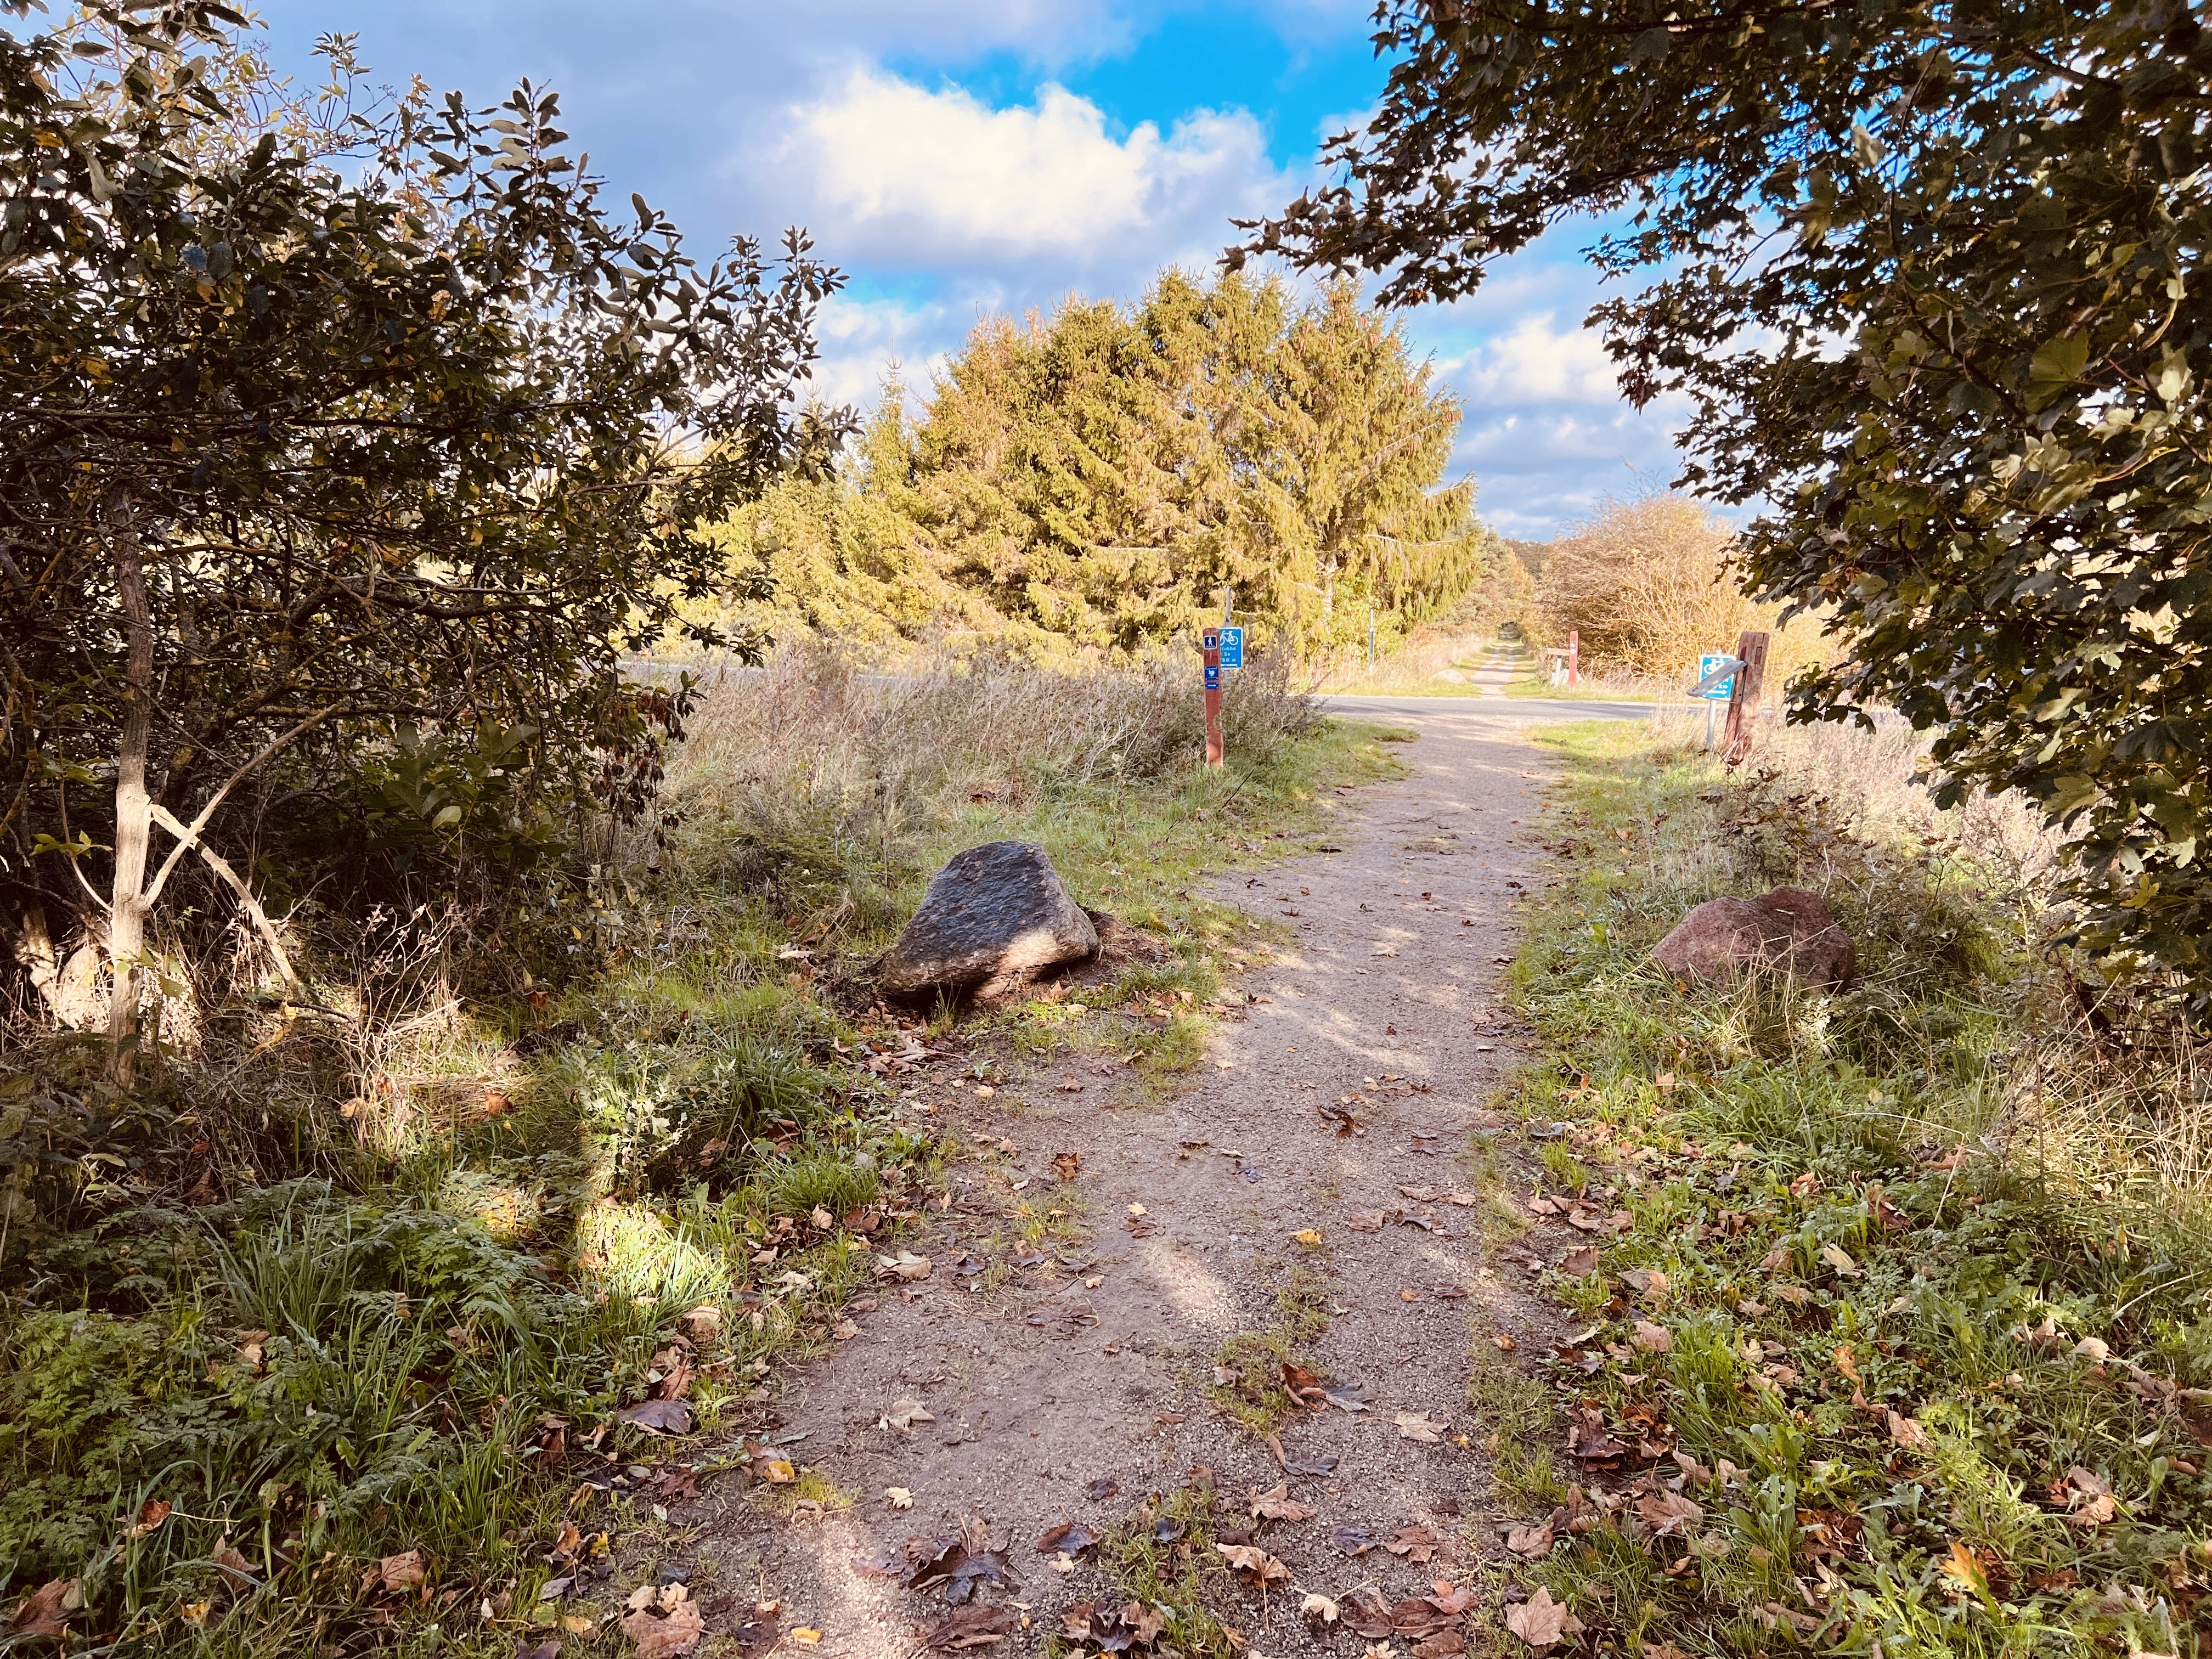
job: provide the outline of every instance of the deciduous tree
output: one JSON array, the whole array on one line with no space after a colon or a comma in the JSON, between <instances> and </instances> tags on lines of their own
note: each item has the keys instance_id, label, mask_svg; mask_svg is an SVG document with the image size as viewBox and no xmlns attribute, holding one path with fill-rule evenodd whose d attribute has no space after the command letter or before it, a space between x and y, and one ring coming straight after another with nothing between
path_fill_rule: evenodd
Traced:
<instances>
[{"instance_id":1,"label":"deciduous tree","mask_svg":"<svg viewBox=\"0 0 2212 1659\"><path fill-rule=\"evenodd\" d=\"M416 94L335 117L314 143L236 97L240 17L209 0L93 5L46 32L0 35L0 656L7 678L0 751L0 820L18 902L76 903L103 932L115 974L110 1031L128 1068L148 920L179 861L197 854L250 905L242 863L267 825L238 807L279 771L327 807L333 782L364 755L420 758L427 744L489 759L448 769L486 785L468 798L418 799L420 834L456 830L471 811L522 846L538 819L591 799L620 811L640 805L655 777L653 727L673 729L681 700L626 689L618 665L726 575L697 526L756 494L808 446L790 399L811 359L812 309L836 283L795 232L775 258L745 240L704 266L642 198L615 209L560 128L556 97L526 84L494 112ZM349 48L328 42L343 78Z\"/></svg>"},{"instance_id":2,"label":"deciduous tree","mask_svg":"<svg viewBox=\"0 0 2212 1659\"><path fill-rule=\"evenodd\" d=\"M1891 704L1937 733L1933 750L1946 799L1976 787L2021 790L2069 832L2082 939L2118 962L2153 960L2212 990L2212 562L2204 504L2212 493L2212 322L2202 264L2212 232L2212 179L2202 162L2212 106L2212 38L2181 0L1863 0L1648 1L1390 0L1376 13L1389 85L1371 122L1329 146L1339 173L1251 238L1308 264L1380 272L1384 295L1406 303L1467 294L1492 264L1573 215L1607 216L1591 255L1609 276L1646 281L1596 311L1632 398L1679 388L1694 400L1686 482L1765 511L1741 542L1744 576L1766 596L1831 612L1845 648L1835 665L1796 682L1797 718L1844 718Z\"/></svg>"}]
</instances>

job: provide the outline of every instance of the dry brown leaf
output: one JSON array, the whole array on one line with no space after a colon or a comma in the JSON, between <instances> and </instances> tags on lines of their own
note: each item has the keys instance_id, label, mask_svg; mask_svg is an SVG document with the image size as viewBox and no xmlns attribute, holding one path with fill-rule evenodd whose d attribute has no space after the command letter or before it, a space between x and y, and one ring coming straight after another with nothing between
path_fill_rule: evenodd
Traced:
<instances>
[{"instance_id":1,"label":"dry brown leaf","mask_svg":"<svg viewBox=\"0 0 2212 1659\"><path fill-rule=\"evenodd\" d=\"M1891 1409L1886 1413L1886 1425L1890 1438L1897 1444L1908 1449L1924 1449L1929 1443L1929 1437L1924 1426L1916 1420Z\"/></svg>"},{"instance_id":2,"label":"dry brown leaf","mask_svg":"<svg viewBox=\"0 0 2212 1659\"><path fill-rule=\"evenodd\" d=\"M1524 1602L1505 1607L1505 1621L1509 1631L1534 1649L1543 1650L1558 1643L1564 1636L1580 1630L1580 1625L1565 1606L1554 1601L1547 1589L1540 1588Z\"/></svg>"},{"instance_id":3,"label":"dry brown leaf","mask_svg":"<svg viewBox=\"0 0 2212 1659\"><path fill-rule=\"evenodd\" d=\"M64 1639L67 1637L67 1617L84 1607L82 1579L72 1578L47 1582L18 1604L9 1621L8 1631L19 1637Z\"/></svg>"},{"instance_id":4,"label":"dry brown leaf","mask_svg":"<svg viewBox=\"0 0 2212 1659\"><path fill-rule=\"evenodd\" d=\"M1547 1522L1516 1527L1509 1531L1506 1540L1507 1548L1515 1553L1534 1559L1549 1555L1556 1540L1553 1527Z\"/></svg>"},{"instance_id":5,"label":"dry brown leaf","mask_svg":"<svg viewBox=\"0 0 2212 1659\"><path fill-rule=\"evenodd\" d=\"M1286 1481L1265 1492L1253 1492L1249 1497L1249 1512L1253 1516L1295 1522L1310 1520L1318 1513L1317 1510L1290 1498Z\"/></svg>"},{"instance_id":6,"label":"dry brown leaf","mask_svg":"<svg viewBox=\"0 0 2212 1659\"><path fill-rule=\"evenodd\" d=\"M1309 1593L1304 1597L1300 1608L1302 1617L1310 1625L1319 1627L1336 1623L1339 1616L1338 1604L1334 1600L1317 1593Z\"/></svg>"},{"instance_id":7,"label":"dry brown leaf","mask_svg":"<svg viewBox=\"0 0 2212 1659\"><path fill-rule=\"evenodd\" d=\"M1596 1245L1587 1245L1570 1250L1560 1261L1560 1271L1572 1277L1586 1277L1597 1270L1599 1254Z\"/></svg>"},{"instance_id":8,"label":"dry brown leaf","mask_svg":"<svg viewBox=\"0 0 2212 1659\"><path fill-rule=\"evenodd\" d=\"M664 1614L644 1609L629 1613L622 1619L622 1628L635 1644L638 1659L681 1659L697 1647L704 1633L704 1619L697 1605L687 1598L675 1603Z\"/></svg>"},{"instance_id":9,"label":"dry brown leaf","mask_svg":"<svg viewBox=\"0 0 2212 1659\"><path fill-rule=\"evenodd\" d=\"M1635 1322L1632 1340L1632 1346L1642 1351L1656 1353L1663 1353L1670 1351L1673 1345L1671 1334L1665 1326L1649 1321L1638 1321Z\"/></svg>"},{"instance_id":10,"label":"dry brown leaf","mask_svg":"<svg viewBox=\"0 0 2212 1659\"><path fill-rule=\"evenodd\" d=\"M1404 1557L1415 1563L1426 1565L1431 1560L1441 1546L1436 1533L1425 1525L1412 1524L1401 1528L1383 1546L1389 1553Z\"/></svg>"},{"instance_id":11,"label":"dry brown leaf","mask_svg":"<svg viewBox=\"0 0 2212 1659\"><path fill-rule=\"evenodd\" d=\"M1637 1501L1637 1512L1659 1537L1679 1533L1703 1517L1703 1508L1687 1497L1669 1492L1662 1491L1647 1495Z\"/></svg>"},{"instance_id":12,"label":"dry brown leaf","mask_svg":"<svg viewBox=\"0 0 2212 1659\"><path fill-rule=\"evenodd\" d=\"M1415 1659L1455 1659L1467 1651L1465 1640L1456 1631L1444 1630L1428 1636L1413 1646L1412 1652Z\"/></svg>"},{"instance_id":13,"label":"dry brown leaf","mask_svg":"<svg viewBox=\"0 0 2212 1659\"><path fill-rule=\"evenodd\" d=\"M948 1618L921 1637L923 1648L951 1650L992 1644L1003 1640L1018 1628L1018 1615L1012 1608L973 1604L955 1608Z\"/></svg>"},{"instance_id":14,"label":"dry brown leaf","mask_svg":"<svg viewBox=\"0 0 2212 1659\"><path fill-rule=\"evenodd\" d=\"M1401 1437L1421 1443L1436 1443L1439 1442L1447 1425L1447 1421L1431 1419L1426 1413L1400 1413L1395 1416L1395 1424Z\"/></svg>"},{"instance_id":15,"label":"dry brown leaf","mask_svg":"<svg viewBox=\"0 0 2212 1659\"><path fill-rule=\"evenodd\" d=\"M1063 1182L1073 1181L1082 1170L1080 1154L1072 1152L1063 1152L1054 1156L1051 1160L1051 1165L1058 1179Z\"/></svg>"},{"instance_id":16,"label":"dry brown leaf","mask_svg":"<svg viewBox=\"0 0 2212 1659\"><path fill-rule=\"evenodd\" d=\"M1291 1578L1290 1570L1280 1561L1255 1546L1216 1545L1215 1548L1229 1560L1233 1569L1249 1583L1264 1589L1276 1583L1288 1583Z\"/></svg>"},{"instance_id":17,"label":"dry brown leaf","mask_svg":"<svg viewBox=\"0 0 2212 1659\"><path fill-rule=\"evenodd\" d=\"M878 1276L903 1282L913 1282L930 1278L933 1262L929 1257L902 1250L896 1257L881 1256L878 1260Z\"/></svg>"}]
</instances>

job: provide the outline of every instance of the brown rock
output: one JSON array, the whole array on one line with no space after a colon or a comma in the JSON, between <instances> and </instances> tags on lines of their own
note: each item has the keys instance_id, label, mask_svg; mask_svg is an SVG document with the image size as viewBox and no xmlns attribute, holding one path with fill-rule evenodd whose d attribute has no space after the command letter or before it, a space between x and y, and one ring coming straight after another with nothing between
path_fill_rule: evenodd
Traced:
<instances>
[{"instance_id":1,"label":"brown rock","mask_svg":"<svg viewBox=\"0 0 2212 1659\"><path fill-rule=\"evenodd\" d=\"M1720 898L1698 905L1654 949L1655 958L1680 979L1705 982L1731 980L1754 968L1792 975L1808 984L1826 989L1842 988L1856 972L1856 951L1852 940L1834 921L1820 895L1802 889L1781 885L1754 899Z\"/></svg>"}]
</instances>

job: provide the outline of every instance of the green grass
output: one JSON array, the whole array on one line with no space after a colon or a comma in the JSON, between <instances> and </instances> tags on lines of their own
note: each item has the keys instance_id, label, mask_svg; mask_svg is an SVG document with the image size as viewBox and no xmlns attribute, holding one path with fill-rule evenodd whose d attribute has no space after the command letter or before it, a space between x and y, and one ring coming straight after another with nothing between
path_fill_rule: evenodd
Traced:
<instances>
[{"instance_id":1,"label":"green grass","mask_svg":"<svg viewBox=\"0 0 2212 1659\"><path fill-rule=\"evenodd\" d=\"M1099 1541L1097 1556L1113 1583L1113 1603L1145 1602L1165 1617L1160 1641L1193 1659L1231 1659L1245 1647L1206 1604L1229 1592L1231 1576L1225 1559L1214 1548L1214 1534L1222 1517L1212 1487L1185 1485L1136 1508ZM1060 1659L1088 1650L1056 1632L1047 1642L1048 1659Z\"/></svg>"},{"instance_id":2,"label":"green grass","mask_svg":"<svg viewBox=\"0 0 2212 1659\"><path fill-rule=\"evenodd\" d=\"M1033 770L1015 799L984 802L949 789L872 830L826 816L769 826L725 813L679 823L658 872L633 861L598 879L595 940L572 980L345 1029L300 1020L239 1062L155 1066L128 1097L101 1083L98 1045L69 1037L9 1049L0 1075L0 1178L8 1178L0 1299L0 1607L52 1582L79 1580L74 1637L145 1653L509 1655L531 1621L545 1556L580 1475L699 1455L718 1435L758 1422L774 1366L826 1350L837 1310L872 1283L874 1252L939 1177L950 1149L899 1105L902 1084L867 1060L921 1034L913 1020L871 1010L854 983L946 853L994 836L1042 841L1076 895L1165 939L1170 958L1077 993L1053 992L963 1021L955 1036L982 1077L1072 1054L1133 1054L1146 1089L1164 1088L1197 1054L1224 969L1270 948L1267 933L1200 895L1209 875L1304 852L1326 842L1328 790L1401 769L1372 731L1327 722L1303 736L1252 744L1224 769L1085 781ZM698 1441L666 1445L617 1419L680 1329L696 1344ZM363 1593L367 1565L408 1549L423 1553L429 1600ZM1072 1224L1051 1194L1010 1205L1009 1226L1031 1243ZM843 1225L863 1209L890 1218L872 1239ZM1187 1653L1226 1652L1194 1626Z\"/></svg>"},{"instance_id":3,"label":"green grass","mask_svg":"<svg viewBox=\"0 0 2212 1659\"><path fill-rule=\"evenodd\" d=\"M1279 1280L1274 1309L1265 1329L1238 1333L1224 1342L1216 1354L1213 1382L1205 1392L1218 1410L1257 1437L1275 1433L1284 1420L1304 1408L1289 1392L1281 1373L1286 1364L1310 1368L1310 1347L1327 1330L1334 1291L1325 1273L1306 1263L1290 1263L1262 1255L1254 1264L1264 1279Z\"/></svg>"},{"instance_id":4,"label":"green grass","mask_svg":"<svg viewBox=\"0 0 2212 1659\"><path fill-rule=\"evenodd\" d=\"M2022 1111L2013 1068L2049 1039L2052 974L2021 929L2032 907L1954 849L1850 826L1834 805L1774 775L1727 778L1689 750L1654 750L1650 734L1592 726L1553 733L1566 773L1547 833L1569 854L1559 884L1538 894L1512 984L1545 1048L1518 1088L1522 1114L1571 1125L1569 1139L1522 1153L1528 1189L1583 1191L1632 1218L1586 1280L1548 1274L1551 1293L1594 1325L1595 1376L1565 1363L1540 1371L1563 1407L1595 1411L1629 1453L1612 1474L1589 1468L1526 1415L1528 1379L1478 1383L1505 1399L1502 1489L1541 1515L1542 1484L1527 1474L1548 1450L1560 1478L1596 1490L1693 1468L1681 1489L1703 1511L1684 1531L1652 1538L1629 1505L1522 1573L1571 1601L1603 1648L1672 1644L1686 1653L1767 1653L1797 1645L1887 1656L2203 1652L2212 1457L2212 1249L2196 1199L2117 1166L2085 1186L2079 1156L2049 1159ZM1792 878L1821 887L1862 951L1858 984L1836 997L1769 982L1729 991L1685 989L1649 963L1649 947L1695 902ZM1555 1252L1585 1238L1553 1225L1532 1241Z\"/></svg>"}]
</instances>

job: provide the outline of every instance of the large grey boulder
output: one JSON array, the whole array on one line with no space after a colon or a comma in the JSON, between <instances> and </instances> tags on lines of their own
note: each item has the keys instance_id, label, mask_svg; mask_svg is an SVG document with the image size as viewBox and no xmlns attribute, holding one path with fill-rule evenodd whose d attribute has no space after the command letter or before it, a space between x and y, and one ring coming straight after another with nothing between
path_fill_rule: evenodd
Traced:
<instances>
[{"instance_id":1,"label":"large grey boulder","mask_svg":"<svg viewBox=\"0 0 2212 1659\"><path fill-rule=\"evenodd\" d=\"M899 939L875 967L878 987L888 995L902 998L991 990L1024 981L1049 969L1089 958L1099 951L1099 938L1088 915L1066 891L1043 848L1026 842L1004 841L977 846L956 855L932 878L920 905Z\"/></svg>"},{"instance_id":2,"label":"large grey boulder","mask_svg":"<svg viewBox=\"0 0 2212 1659\"><path fill-rule=\"evenodd\" d=\"M1836 924L1820 896L1807 890L1780 885L1754 899L1722 898L1698 905L1654 949L1654 957L1680 979L1706 982L1732 980L1753 969L1792 975L1804 983L1830 990L1848 985L1856 968L1855 947L1849 935Z\"/></svg>"}]
</instances>

